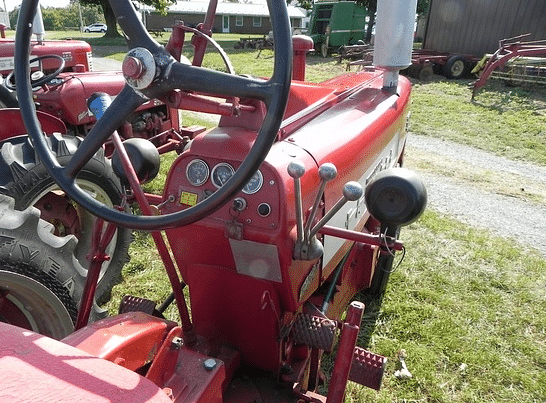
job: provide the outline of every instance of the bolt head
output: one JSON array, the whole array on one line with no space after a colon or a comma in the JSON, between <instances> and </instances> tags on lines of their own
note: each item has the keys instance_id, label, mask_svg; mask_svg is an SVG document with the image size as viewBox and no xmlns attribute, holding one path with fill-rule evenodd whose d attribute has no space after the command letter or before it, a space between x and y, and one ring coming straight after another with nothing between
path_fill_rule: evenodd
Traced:
<instances>
[{"instance_id":1,"label":"bolt head","mask_svg":"<svg viewBox=\"0 0 546 403\"><path fill-rule=\"evenodd\" d=\"M207 359L203 362L204 366L204 367L207 371L211 371L217 366L217 362L215 359L211 358L210 358L208 359Z\"/></svg>"},{"instance_id":2,"label":"bolt head","mask_svg":"<svg viewBox=\"0 0 546 403\"><path fill-rule=\"evenodd\" d=\"M135 79L141 78L143 71L143 65L141 61L137 58L132 56L127 56L124 60L122 66L122 71L125 77Z\"/></svg>"},{"instance_id":3,"label":"bolt head","mask_svg":"<svg viewBox=\"0 0 546 403\"><path fill-rule=\"evenodd\" d=\"M180 349L183 343L183 342L182 338L178 337L174 337L171 342L171 348L176 349Z\"/></svg>"}]
</instances>

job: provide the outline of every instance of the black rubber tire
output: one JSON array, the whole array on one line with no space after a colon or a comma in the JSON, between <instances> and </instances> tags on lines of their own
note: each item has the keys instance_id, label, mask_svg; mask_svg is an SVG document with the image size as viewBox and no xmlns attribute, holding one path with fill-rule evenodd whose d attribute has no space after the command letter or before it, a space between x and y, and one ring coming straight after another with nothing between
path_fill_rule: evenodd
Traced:
<instances>
[{"instance_id":1,"label":"black rubber tire","mask_svg":"<svg viewBox=\"0 0 546 403\"><path fill-rule=\"evenodd\" d=\"M25 327L53 338L60 339L71 333L77 317L77 305L81 298L85 282L85 271L74 257L77 240L74 236L58 237L53 234L54 226L39 218L40 212L34 206L22 211L15 210L13 198L0 194L0 298L3 302L0 306L0 320L21 326L20 320L27 321ZM95 306L90 319L92 321L104 317L106 312Z\"/></svg>"},{"instance_id":2,"label":"black rubber tire","mask_svg":"<svg viewBox=\"0 0 546 403\"><path fill-rule=\"evenodd\" d=\"M468 62L465 57L460 55L456 55L450 57L444 66L443 69L444 76L450 79L459 79L465 77L468 73Z\"/></svg>"},{"instance_id":3,"label":"black rubber tire","mask_svg":"<svg viewBox=\"0 0 546 403\"><path fill-rule=\"evenodd\" d=\"M328 44L325 42L324 42L320 45L321 55L323 58L327 58L328 57L328 53L329 49L328 48Z\"/></svg>"},{"instance_id":4,"label":"black rubber tire","mask_svg":"<svg viewBox=\"0 0 546 403\"><path fill-rule=\"evenodd\" d=\"M0 84L0 108L15 108L19 105L14 92L12 92L8 89L2 84Z\"/></svg>"},{"instance_id":5,"label":"black rubber tire","mask_svg":"<svg viewBox=\"0 0 546 403\"><path fill-rule=\"evenodd\" d=\"M84 274L89 266L89 262L86 257L90 250L93 225L96 218L86 211L75 205L64 195L35 154L33 147L28 136L19 136L0 143L0 193L6 194L15 200L15 208L21 211L32 205L40 206L40 210L44 211L44 207L41 202L47 193L54 191L56 195L60 195L59 200L66 204L66 209L73 209L77 213L81 228L81 232L77 234L78 244L74 251L76 258L84 269ZM78 177L78 183L86 188L106 203L113 205L119 205L122 197L121 185L114 173L109 160L105 158L104 153L99 151L90 161ZM120 280L122 267L129 259L128 250L132 237L131 230L124 228L118 228L113 240L106 251L111 257L110 261L105 261L97 289L96 298L99 304L109 299L111 288ZM81 142L79 137L55 135L48 138L51 147L62 165L69 160ZM56 234L60 236L73 233L64 229L61 218L53 220L49 219L56 227Z\"/></svg>"}]
</instances>

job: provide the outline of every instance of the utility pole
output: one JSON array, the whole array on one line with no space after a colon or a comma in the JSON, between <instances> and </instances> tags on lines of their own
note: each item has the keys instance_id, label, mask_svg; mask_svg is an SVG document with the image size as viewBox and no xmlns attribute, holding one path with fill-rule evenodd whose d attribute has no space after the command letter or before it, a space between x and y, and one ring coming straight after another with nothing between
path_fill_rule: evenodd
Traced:
<instances>
[{"instance_id":1,"label":"utility pole","mask_svg":"<svg viewBox=\"0 0 546 403\"><path fill-rule=\"evenodd\" d=\"M80 24L80 32L83 32L83 22L81 6L81 2L79 0L78 3L79 14Z\"/></svg>"}]
</instances>

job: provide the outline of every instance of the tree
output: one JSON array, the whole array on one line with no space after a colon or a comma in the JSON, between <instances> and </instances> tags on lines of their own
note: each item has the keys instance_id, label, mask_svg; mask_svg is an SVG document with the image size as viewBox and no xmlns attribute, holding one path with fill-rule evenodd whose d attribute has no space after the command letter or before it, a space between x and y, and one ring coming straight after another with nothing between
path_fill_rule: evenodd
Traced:
<instances>
[{"instance_id":1,"label":"tree","mask_svg":"<svg viewBox=\"0 0 546 403\"><path fill-rule=\"evenodd\" d=\"M80 23L80 9L76 3L71 3L68 7L63 8L47 7L42 9L42 14L45 30L61 30L69 28L75 29ZM82 6L81 9L83 24L86 25L97 22L102 22L102 10L97 6Z\"/></svg>"},{"instance_id":2,"label":"tree","mask_svg":"<svg viewBox=\"0 0 546 403\"><path fill-rule=\"evenodd\" d=\"M103 12L105 21L107 26L107 30L104 37L121 37L117 29L117 21L112 9L108 0L79 0L81 4L90 5L97 5L101 7ZM149 6L153 7L157 10L161 12L165 13L168 6L176 1L174 0L141 0L140 2Z\"/></svg>"}]
</instances>

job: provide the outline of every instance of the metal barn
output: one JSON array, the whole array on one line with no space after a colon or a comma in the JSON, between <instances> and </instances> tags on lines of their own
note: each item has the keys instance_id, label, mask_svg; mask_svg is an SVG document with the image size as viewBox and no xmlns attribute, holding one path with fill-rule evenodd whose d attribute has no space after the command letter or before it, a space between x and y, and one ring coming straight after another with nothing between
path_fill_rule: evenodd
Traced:
<instances>
[{"instance_id":1,"label":"metal barn","mask_svg":"<svg viewBox=\"0 0 546 403\"><path fill-rule=\"evenodd\" d=\"M437 51L472 55L480 57L487 53L492 53L499 48L499 40L529 33L532 34L525 41L546 39L546 0L430 0L429 14L423 42L423 49L432 49Z\"/></svg>"}]
</instances>

